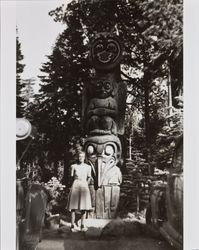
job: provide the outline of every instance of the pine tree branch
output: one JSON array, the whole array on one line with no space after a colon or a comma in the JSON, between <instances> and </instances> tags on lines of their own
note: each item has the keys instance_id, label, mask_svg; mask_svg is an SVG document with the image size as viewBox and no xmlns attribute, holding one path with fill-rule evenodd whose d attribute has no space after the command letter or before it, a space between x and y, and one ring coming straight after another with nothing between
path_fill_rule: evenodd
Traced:
<instances>
[{"instance_id":1,"label":"pine tree branch","mask_svg":"<svg viewBox=\"0 0 199 250\"><path fill-rule=\"evenodd\" d=\"M125 77L131 82L135 85L142 90L143 90L143 87L139 85L139 84L135 82L135 80L126 74L122 71L121 70L121 74Z\"/></svg>"}]
</instances>

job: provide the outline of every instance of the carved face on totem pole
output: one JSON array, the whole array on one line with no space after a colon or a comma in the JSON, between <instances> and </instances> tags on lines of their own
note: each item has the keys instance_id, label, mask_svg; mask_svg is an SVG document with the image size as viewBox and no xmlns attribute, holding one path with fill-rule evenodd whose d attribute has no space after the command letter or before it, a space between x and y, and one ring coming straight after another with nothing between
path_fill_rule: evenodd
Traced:
<instances>
[{"instance_id":1,"label":"carved face on totem pole","mask_svg":"<svg viewBox=\"0 0 199 250\"><path fill-rule=\"evenodd\" d=\"M114 36L108 33L103 33L98 34L95 39L91 46L90 55L90 59L92 63L97 70L110 70L118 66L121 60L122 53L121 50L121 45L117 37Z\"/></svg>"},{"instance_id":2,"label":"carved face on totem pole","mask_svg":"<svg viewBox=\"0 0 199 250\"><path fill-rule=\"evenodd\" d=\"M105 76L102 75L97 78L92 80L88 87L89 88L89 92L92 97L95 98L105 99L106 98L115 96L117 87L114 80L111 75Z\"/></svg>"},{"instance_id":3,"label":"carved face on totem pole","mask_svg":"<svg viewBox=\"0 0 199 250\"><path fill-rule=\"evenodd\" d=\"M92 167L92 171L94 175L95 187L97 188L102 186L103 185L114 184L112 183L119 185L120 183L120 173L118 176L119 170L120 169L116 166L120 158L121 154L121 145L120 141L118 137L113 135L103 135L101 136L97 136L89 137L86 141L85 146L85 150L87 157L88 162Z\"/></svg>"},{"instance_id":4,"label":"carved face on totem pole","mask_svg":"<svg viewBox=\"0 0 199 250\"><path fill-rule=\"evenodd\" d=\"M101 75L94 79L88 86L88 104L86 108L87 124L87 131L91 134L117 134L117 125L115 121L118 113L117 96L117 90L118 88L117 83L114 78L110 73L105 75Z\"/></svg>"}]
</instances>

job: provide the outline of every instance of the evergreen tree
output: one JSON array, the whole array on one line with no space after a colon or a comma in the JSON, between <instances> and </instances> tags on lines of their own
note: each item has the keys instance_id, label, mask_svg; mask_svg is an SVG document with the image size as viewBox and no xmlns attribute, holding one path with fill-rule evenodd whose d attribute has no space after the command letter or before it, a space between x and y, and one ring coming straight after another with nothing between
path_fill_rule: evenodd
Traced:
<instances>
[{"instance_id":1,"label":"evergreen tree","mask_svg":"<svg viewBox=\"0 0 199 250\"><path fill-rule=\"evenodd\" d=\"M172 0L153 2L155 1L146 0L141 3L137 0L118 0L114 1L73 1L69 4L67 9L58 8L50 13L55 17L55 21L63 21L70 28L80 20L76 29L83 31L87 41L91 40L95 33L105 31L117 33L121 39L124 48L124 52L122 72L123 77L128 83L129 89L129 93L134 97L138 96L138 98L131 98L138 101L136 105L141 107L144 116L145 126L145 139L147 152L146 157L151 156L150 148L153 140L151 122L151 113L155 110L152 108L153 104L152 92L159 80L159 86L164 78L171 78L172 88L173 100L182 88L182 4L182 0L176 0L174 4ZM163 95L165 92L160 89Z\"/></svg>"},{"instance_id":2,"label":"evergreen tree","mask_svg":"<svg viewBox=\"0 0 199 250\"><path fill-rule=\"evenodd\" d=\"M37 149L48 153L49 158L56 163L59 159L65 159L65 174L67 174L71 152L75 141L81 138L81 94L83 87L90 79L90 74L92 67L88 62L89 43L98 32L108 31L116 33L122 42L124 52L121 70L122 78L127 81L130 105L139 111L142 117L138 125L141 129L137 134L137 142L147 161L151 162L158 159L156 143L160 139L158 135L164 126L168 124L167 91L164 86L170 79L172 88L177 91L172 91L173 98L178 95L182 87L182 0L155 1L145 0L141 2L137 0L81 1L74 0L68 5L66 11L62 6L49 13L57 21L61 21L66 27L64 31L57 39L47 63L43 64L41 70L41 87L40 92L36 97L37 102L31 107L32 113L32 122L38 128Z\"/></svg>"},{"instance_id":3,"label":"evergreen tree","mask_svg":"<svg viewBox=\"0 0 199 250\"><path fill-rule=\"evenodd\" d=\"M65 176L67 176L67 172L69 167L71 155L70 151L71 147L74 143L74 137L78 140L81 134L81 129L80 122L82 101L81 100L81 92L83 88L83 81L88 78L88 71L84 65L87 64L86 57L86 49L83 43L83 38L81 33L76 30L77 26L73 25L74 26L65 30L58 38L53 49L52 55L48 56L48 62L43 64L41 70L42 74L40 77L42 83L41 84L40 93L36 96L37 102L34 109L38 110L34 113L33 122L38 128L38 132L42 137L42 146L40 141L40 146L42 151L48 151L51 161L55 162L55 173L58 160L65 158Z\"/></svg>"},{"instance_id":4,"label":"evergreen tree","mask_svg":"<svg viewBox=\"0 0 199 250\"><path fill-rule=\"evenodd\" d=\"M21 51L21 44L19 41L18 35L16 38L16 116L19 117L23 117L24 113L24 100L22 96L22 90L25 85L24 84L22 81L21 77L21 73L22 73L25 66L23 63L22 65L22 61L24 57Z\"/></svg>"}]
</instances>

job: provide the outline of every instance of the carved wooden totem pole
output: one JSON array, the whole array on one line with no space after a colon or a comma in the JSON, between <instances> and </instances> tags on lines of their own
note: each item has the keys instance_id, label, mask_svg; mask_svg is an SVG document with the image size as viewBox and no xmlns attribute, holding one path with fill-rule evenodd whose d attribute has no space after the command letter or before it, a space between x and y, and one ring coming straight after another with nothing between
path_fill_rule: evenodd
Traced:
<instances>
[{"instance_id":1,"label":"carved wooden totem pole","mask_svg":"<svg viewBox=\"0 0 199 250\"><path fill-rule=\"evenodd\" d=\"M92 166L93 183L90 186L92 199L92 203L94 210L94 217L99 218L113 218L115 214L118 205L120 193L120 186L122 179L120 168L118 166L120 162L122 149L120 140L118 136L124 134L124 124L126 97L126 86L120 77L120 65L122 54L121 45L117 37L108 33L99 33L96 37L91 45L90 54L90 60L96 72L95 76L85 87L83 93L83 118L85 133L87 136L84 146L88 163Z\"/></svg>"}]
</instances>

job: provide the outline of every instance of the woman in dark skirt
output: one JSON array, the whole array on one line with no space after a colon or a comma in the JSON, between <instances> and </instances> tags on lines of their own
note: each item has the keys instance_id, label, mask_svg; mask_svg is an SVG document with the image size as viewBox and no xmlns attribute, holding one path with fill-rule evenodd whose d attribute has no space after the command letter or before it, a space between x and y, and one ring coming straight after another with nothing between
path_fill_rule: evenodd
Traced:
<instances>
[{"instance_id":1,"label":"woman in dark skirt","mask_svg":"<svg viewBox=\"0 0 199 250\"><path fill-rule=\"evenodd\" d=\"M78 155L78 164L75 164L71 166L71 177L73 178L73 182L69 196L67 207L68 210L71 211L71 231L74 232L78 229L76 228L75 227L75 212L80 211L81 213L81 228L82 232L87 230L84 224L84 223L86 212L92 209L91 202L91 197L88 185L88 183L91 177L91 168L88 164L84 163L85 157L85 153L81 151Z\"/></svg>"}]
</instances>

